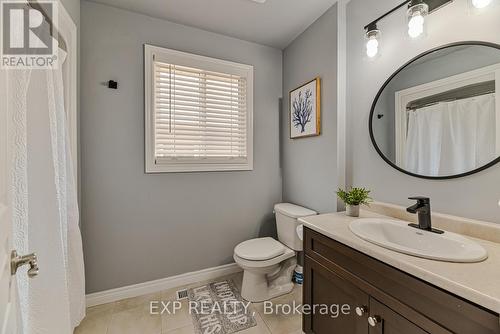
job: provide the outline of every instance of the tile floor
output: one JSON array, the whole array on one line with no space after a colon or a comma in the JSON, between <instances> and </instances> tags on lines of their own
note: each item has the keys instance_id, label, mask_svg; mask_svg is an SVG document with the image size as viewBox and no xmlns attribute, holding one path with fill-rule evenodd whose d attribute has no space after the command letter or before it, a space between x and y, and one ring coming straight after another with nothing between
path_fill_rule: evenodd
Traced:
<instances>
[{"instance_id":1,"label":"tile floor","mask_svg":"<svg viewBox=\"0 0 500 334\"><path fill-rule=\"evenodd\" d=\"M149 311L149 301L158 300L164 301L175 300L175 292L184 287L180 287L157 293L124 300L113 303L87 308L87 316L76 330L74 334L195 334L194 329L187 305L183 305L182 310L174 314L151 315ZM253 303L252 307L258 325L237 333L240 334L301 334L301 315L275 314L270 315L264 313L264 303ZM291 293L271 300L276 304L290 304L294 302L298 304L302 302L302 289L297 284ZM219 278L211 281L218 281L228 279L232 279L240 290L243 273L233 275ZM185 288L196 287L209 282L200 282L188 285Z\"/></svg>"}]
</instances>

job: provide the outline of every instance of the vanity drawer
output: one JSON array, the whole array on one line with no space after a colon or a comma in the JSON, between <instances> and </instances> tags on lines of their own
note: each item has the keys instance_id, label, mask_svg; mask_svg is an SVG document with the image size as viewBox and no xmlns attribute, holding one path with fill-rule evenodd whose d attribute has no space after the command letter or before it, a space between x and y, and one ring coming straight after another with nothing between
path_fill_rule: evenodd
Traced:
<instances>
[{"instance_id":1,"label":"vanity drawer","mask_svg":"<svg viewBox=\"0 0 500 334\"><path fill-rule=\"evenodd\" d=\"M485 334L500 334L500 324L498 315L492 312L401 271L327 237L310 229L305 228L304 243L304 249L307 256L352 282L356 286L385 304L406 318L411 320L430 333Z\"/></svg>"}]
</instances>

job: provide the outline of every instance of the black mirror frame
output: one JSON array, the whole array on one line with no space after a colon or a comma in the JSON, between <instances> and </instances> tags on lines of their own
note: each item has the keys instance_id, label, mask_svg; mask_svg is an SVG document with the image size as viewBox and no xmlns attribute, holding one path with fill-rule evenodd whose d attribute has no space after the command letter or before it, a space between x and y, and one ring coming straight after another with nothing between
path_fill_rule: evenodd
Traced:
<instances>
[{"instance_id":1,"label":"black mirror frame","mask_svg":"<svg viewBox=\"0 0 500 334\"><path fill-rule=\"evenodd\" d=\"M418 178L434 180L440 180L453 179L468 176L482 171L500 162L500 156L489 163L476 169L463 173L454 175L442 176L428 176L416 174L402 169L385 156L376 143L373 131L373 119L377 103L381 95L384 90L394 77L416 60L437 51L456 46L470 46L474 45L479 46L483 46L495 48L500 51L500 45L495 43L479 41L465 41L461 42L455 42L431 49L413 58L402 66L387 79L377 94L372 104L372 105L369 117L369 130L371 141L376 151L385 162L395 169L405 174Z\"/></svg>"}]
</instances>

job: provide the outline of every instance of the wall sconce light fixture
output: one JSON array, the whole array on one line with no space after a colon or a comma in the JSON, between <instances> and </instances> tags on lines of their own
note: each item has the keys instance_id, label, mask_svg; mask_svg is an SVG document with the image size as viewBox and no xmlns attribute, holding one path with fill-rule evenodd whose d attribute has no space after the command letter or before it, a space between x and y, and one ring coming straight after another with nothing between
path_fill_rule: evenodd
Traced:
<instances>
[{"instance_id":1,"label":"wall sconce light fixture","mask_svg":"<svg viewBox=\"0 0 500 334\"><path fill-rule=\"evenodd\" d=\"M371 58L375 57L378 53L380 30L378 30L376 23L374 23L369 25L366 29L366 34L365 36L367 40L366 44L366 48L367 56Z\"/></svg>"},{"instance_id":2,"label":"wall sconce light fixture","mask_svg":"<svg viewBox=\"0 0 500 334\"><path fill-rule=\"evenodd\" d=\"M408 18L408 33L410 37L415 38L419 37L424 31L425 16L427 16L429 12L429 5L423 0L413 0L409 2L407 14Z\"/></svg>"},{"instance_id":3,"label":"wall sconce light fixture","mask_svg":"<svg viewBox=\"0 0 500 334\"><path fill-rule=\"evenodd\" d=\"M378 54L381 31L378 28L378 22L403 7L407 6L408 30L409 37L416 38L423 34L425 25L425 17L437 10L454 1L455 0L406 0L381 16L364 27L365 31L366 45L366 53L369 58L373 58ZM484 8L494 0L470 0L475 8Z\"/></svg>"}]
</instances>

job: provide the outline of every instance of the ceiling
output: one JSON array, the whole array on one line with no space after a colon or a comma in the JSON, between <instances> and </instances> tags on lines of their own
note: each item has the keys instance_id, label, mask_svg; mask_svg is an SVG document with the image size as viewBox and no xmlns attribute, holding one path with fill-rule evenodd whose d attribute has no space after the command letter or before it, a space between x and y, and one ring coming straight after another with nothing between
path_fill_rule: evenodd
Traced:
<instances>
[{"instance_id":1,"label":"ceiling","mask_svg":"<svg viewBox=\"0 0 500 334\"><path fill-rule=\"evenodd\" d=\"M278 48L283 49L338 0L268 0L264 3L259 3L249 0L90 0L97 2L186 25Z\"/></svg>"}]
</instances>

